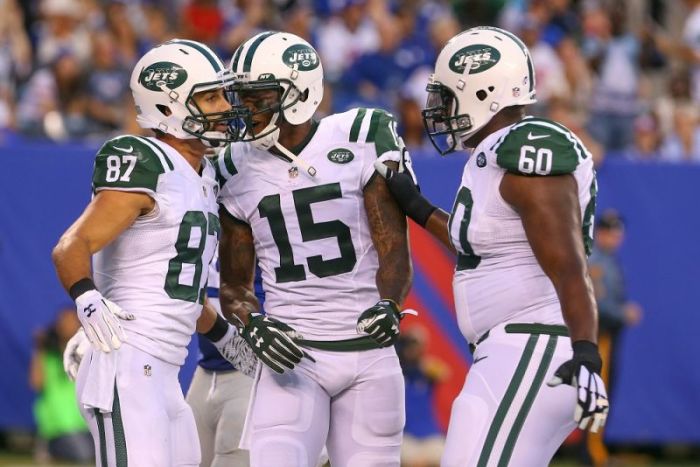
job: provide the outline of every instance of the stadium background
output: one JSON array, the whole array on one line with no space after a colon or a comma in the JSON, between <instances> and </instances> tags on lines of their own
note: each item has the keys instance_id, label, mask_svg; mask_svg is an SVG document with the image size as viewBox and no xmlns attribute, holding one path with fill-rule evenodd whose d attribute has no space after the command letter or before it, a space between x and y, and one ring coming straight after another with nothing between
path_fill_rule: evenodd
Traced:
<instances>
[{"instance_id":1,"label":"stadium background","mask_svg":"<svg viewBox=\"0 0 700 467\"><path fill-rule=\"evenodd\" d=\"M497 23L522 34L538 32L531 47L553 51L536 66L541 103L532 112L561 119L585 138L598 159L599 209L613 207L621 212L627 221L627 239L620 253L630 296L644 308L644 320L623 336L617 394L613 401L607 441L636 448L681 444L700 447L700 379L698 330L700 326L699 247L700 150L694 68L700 60L691 55L693 42L679 33L692 22L694 1L569 1L563 0L394 2L379 0L279 1L140 1L42 0L23 2L0 0L0 5L21 23L30 50L28 58L16 49L22 38L8 13L0 23L0 200L0 432L32 431L31 403L34 397L26 382L34 331L48 324L68 299L55 278L49 254L58 237L88 202L93 152L108 135L132 130L127 90L114 102L99 93L100 85L123 75L133 61L128 55L128 35L108 18L132 19L138 7L150 16L169 7L180 18L162 33L207 41L226 58L238 33L269 27L292 30L308 38L318 47L327 66L328 96L323 113L358 105L386 107L393 110L410 145L423 190L442 208L450 209L466 156L437 157L424 139L416 113L421 105L426 63L432 62L438 41L435 29ZM434 402L442 428L446 427L450 406L471 363L467 346L456 325L451 290L452 258L415 225L410 234L416 278L407 304L421 312L416 321L429 331L428 353L442 359L451 368L450 378L439 386ZM628 103L634 114L613 117L590 96L606 95L604 71L587 61L585 69L576 69L577 60L568 61L566 45L572 43L581 57L588 58L587 46L597 34L595 12L610 14L622 10L628 15L624 38L638 40L632 76L617 73L634 92ZM52 52L50 45L60 41L47 28L61 14L85 30L97 51L103 46L121 58L95 82L87 72L96 59L83 53L68 40ZM346 24L356 15L359 21L357 40L378 41L364 50L350 50L342 60L324 54L340 36L337 23ZM57 64L68 58L80 66L82 79L64 88ZM231 41L217 41L198 20L220 11L221 29ZM115 110L122 120L99 121L91 114L95 101ZM602 121L612 128L620 122L630 138L623 144L594 124ZM180 375L185 388L194 368L194 351ZM157 38L137 34L132 53ZM55 100L53 108L32 112L43 100ZM591 77L588 87L577 80L576 70ZM398 28L405 32L391 40L383 33ZM672 86L678 76L686 85L685 92ZM304 25L298 18L306 12L311 23ZM614 56L613 65L630 57ZM568 83L565 89L556 84L562 78ZM242 25L246 18L256 18L255 23ZM648 16L657 25L649 29Z\"/></svg>"}]
</instances>

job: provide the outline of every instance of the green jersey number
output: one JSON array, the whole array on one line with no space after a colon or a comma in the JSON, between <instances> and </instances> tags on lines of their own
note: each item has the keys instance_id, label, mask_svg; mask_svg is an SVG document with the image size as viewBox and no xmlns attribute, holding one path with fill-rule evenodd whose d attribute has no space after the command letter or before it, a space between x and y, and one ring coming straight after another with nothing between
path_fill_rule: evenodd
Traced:
<instances>
[{"instance_id":1,"label":"green jersey number","mask_svg":"<svg viewBox=\"0 0 700 467\"><path fill-rule=\"evenodd\" d=\"M169 261L165 284L165 290L169 297L195 303L203 303L205 294L204 286L200 284L203 267L202 256L206 247L207 236L219 237L220 225L218 217L211 213L206 214L200 211L187 211L181 222L175 247L177 254ZM183 264L193 265L194 269L192 283L191 285L182 284L179 279L183 269ZM200 233L199 240L192 244L192 232L196 227Z\"/></svg>"},{"instance_id":2,"label":"green jersey number","mask_svg":"<svg viewBox=\"0 0 700 467\"><path fill-rule=\"evenodd\" d=\"M475 269L481 261L481 257L475 254L473 249L468 240L468 231L473 203L471 192L467 187L462 186L459 191L456 198L449 221L449 231L452 232L452 226L457 214L458 207L461 205L464 209L461 221L459 221L459 245L454 245L458 252L457 270Z\"/></svg>"},{"instance_id":3,"label":"green jersey number","mask_svg":"<svg viewBox=\"0 0 700 467\"><path fill-rule=\"evenodd\" d=\"M292 192L300 231L304 242L336 237L341 255L337 258L323 259L322 255L316 255L306 258L309 271L318 277L325 277L337 275L352 271L357 261L349 227L339 220L322 222L314 222L312 213L311 204L342 198L340 183L335 183L296 190ZM268 220L274 242L280 254L280 266L275 268L276 282L281 283L302 281L306 279L306 273L304 265L295 263L286 223L281 207L280 194L265 196L258 205L260 216Z\"/></svg>"}]
</instances>

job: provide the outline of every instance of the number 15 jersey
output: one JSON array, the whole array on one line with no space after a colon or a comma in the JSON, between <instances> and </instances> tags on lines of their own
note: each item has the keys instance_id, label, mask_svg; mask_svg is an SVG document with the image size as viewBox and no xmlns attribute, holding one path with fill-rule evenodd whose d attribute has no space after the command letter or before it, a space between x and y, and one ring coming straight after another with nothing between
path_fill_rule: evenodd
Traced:
<instances>
[{"instance_id":1,"label":"number 15 jersey","mask_svg":"<svg viewBox=\"0 0 700 467\"><path fill-rule=\"evenodd\" d=\"M318 171L312 178L304 168L265 151L257 150L249 143L233 143L216 160L216 167L221 177L220 202L231 217L250 226L253 233L256 254L262 273L266 313L290 325L309 339L324 340L338 340L357 337L356 322L360 314L379 300L375 279L378 263L364 206L363 190L375 174L373 164L377 157L389 151L398 151L394 120L386 112L370 109L355 109L327 117L319 122L297 155Z\"/></svg>"}]
</instances>

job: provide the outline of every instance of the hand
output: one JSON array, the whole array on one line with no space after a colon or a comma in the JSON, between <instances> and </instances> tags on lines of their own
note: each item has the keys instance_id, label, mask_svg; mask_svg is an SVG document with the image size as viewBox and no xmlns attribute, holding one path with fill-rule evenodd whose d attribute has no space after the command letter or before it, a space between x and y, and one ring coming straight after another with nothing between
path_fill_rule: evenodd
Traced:
<instances>
[{"instance_id":1,"label":"hand","mask_svg":"<svg viewBox=\"0 0 700 467\"><path fill-rule=\"evenodd\" d=\"M229 328L225 336L218 341L212 342L222 356L238 370L247 376L254 378L259 360L252 348L247 343L245 339L239 334L237 329L229 324Z\"/></svg>"},{"instance_id":2,"label":"hand","mask_svg":"<svg viewBox=\"0 0 700 467\"><path fill-rule=\"evenodd\" d=\"M425 226L430 216L437 208L421 194L420 189L416 182L415 178L411 171L394 171L385 165L380 158L374 164L375 168L386 180L387 185L392 195L405 215L412 219L421 226Z\"/></svg>"},{"instance_id":3,"label":"hand","mask_svg":"<svg viewBox=\"0 0 700 467\"><path fill-rule=\"evenodd\" d=\"M71 381L75 381L77 376L78 369L83 357L89 348L91 344L86 335L82 326L71 339L67 343L63 355L63 362L64 370Z\"/></svg>"},{"instance_id":4,"label":"hand","mask_svg":"<svg viewBox=\"0 0 700 467\"><path fill-rule=\"evenodd\" d=\"M306 356L310 358L293 340L303 338L299 333L289 326L273 318L257 313L251 313L248 322L241 331L241 335L258 358L275 372L282 374L287 369L293 369L296 364L300 363L302 358Z\"/></svg>"},{"instance_id":5,"label":"hand","mask_svg":"<svg viewBox=\"0 0 700 467\"><path fill-rule=\"evenodd\" d=\"M598 351L597 345L588 341L576 341L572 345L574 352L573 358L562 364L556 371L553 377L547 384L552 388L561 384L568 384L577 389L578 399L574 414L574 418L580 429L586 429L590 422L590 431L594 433L605 425L609 409L609 403L605 387L600 375L602 364Z\"/></svg>"},{"instance_id":6,"label":"hand","mask_svg":"<svg viewBox=\"0 0 700 467\"><path fill-rule=\"evenodd\" d=\"M126 339L118 319L127 320L134 320L134 315L124 311L117 305L103 297L101 293L94 289L83 293L75 299L78 317L84 329L88 339L96 349L108 353L112 350L117 350Z\"/></svg>"},{"instance_id":7,"label":"hand","mask_svg":"<svg viewBox=\"0 0 700 467\"><path fill-rule=\"evenodd\" d=\"M384 299L362 313L358 319L356 328L358 333L366 333L378 344L382 347L387 347L393 345L397 340L400 332L399 327L401 316L398 306L393 300Z\"/></svg>"}]
</instances>

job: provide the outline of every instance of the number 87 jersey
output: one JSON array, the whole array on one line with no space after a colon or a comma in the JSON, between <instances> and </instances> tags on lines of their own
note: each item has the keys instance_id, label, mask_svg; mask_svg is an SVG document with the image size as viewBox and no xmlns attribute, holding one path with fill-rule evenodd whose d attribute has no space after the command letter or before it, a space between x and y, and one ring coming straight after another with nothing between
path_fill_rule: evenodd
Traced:
<instances>
[{"instance_id":1,"label":"number 87 jersey","mask_svg":"<svg viewBox=\"0 0 700 467\"><path fill-rule=\"evenodd\" d=\"M209 264L216 249L220 228L216 198L216 176L211 162L203 158L201 175L172 147L154 138L131 136L120 136L107 141L98 152L95 161L92 184L95 194L105 190L145 193L155 201L154 210L140 216L110 244L94 255L93 266L95 283L104 296L135 315L134 321L122 321L129 344L172 364L182 365L187 353L187 347L204 303Z\"/></svg>"},{"instance_id":2,"label":"number 87 jersey","mask_svg":"<svg viewBox=\"0 0 700 467\"><path fill-rule=\"evenodd\" d=\"M256 149L249 143L233 143L217 158L216 167L221 177L220 203L232 219L250 226L254 237L255 251L262 273L263 285L266 296L265 309L268 314L288 324L303 334L305 338L317 340L339 340L357 337L356 322L360 314L379 300L375 278L378 266L377 253L373 245L364 204L363 190L375 175L373 163L379 155L398 150L394 119L388 114L377 109L354 109L344 113L328 116L317 123L305 142L300 147L292 149L305 163L316 168L316 175L311 177L304 168L269 152Z\"/></svg>"},{"instance_id":3,"label":"number 87 jersey","mask_svg":"<svg viewBox=\"0 0 700 467\"><path fill-rule=\"evenodd\" d=\"M458 261L454 284L454 292L461 331L471 342L497 324L507 321L562 324L563 320L558 300L552 284L539 265L530 246L520 216L500 195L500 185L505 173L536 177L553 176L569 174L576 178L582 227L581 236L588 255L592 246L593 219L597 188L592 156L576 135L560 124L546 119L527 117L518 123L494 132L483 140L473 152L464 169L461 185L453 206L448 225L451 241L458 252Z\"/></svg>"}]
</instances>

